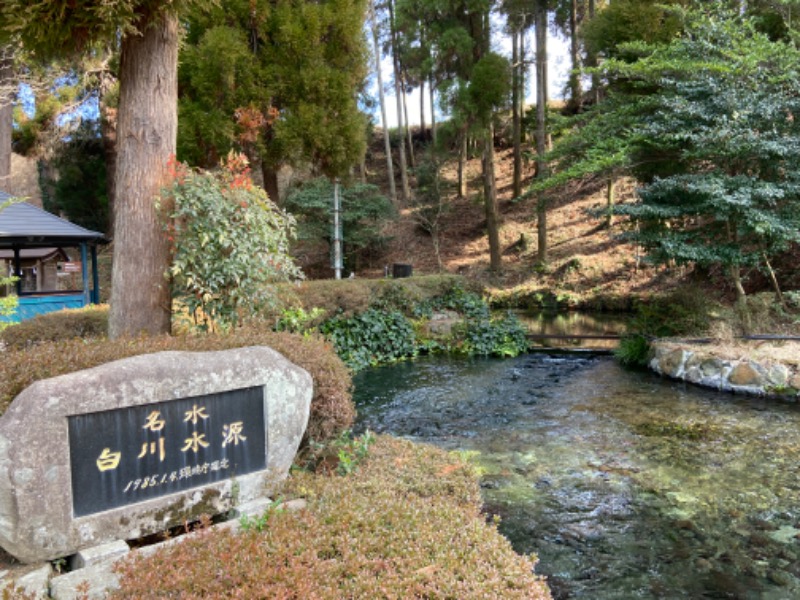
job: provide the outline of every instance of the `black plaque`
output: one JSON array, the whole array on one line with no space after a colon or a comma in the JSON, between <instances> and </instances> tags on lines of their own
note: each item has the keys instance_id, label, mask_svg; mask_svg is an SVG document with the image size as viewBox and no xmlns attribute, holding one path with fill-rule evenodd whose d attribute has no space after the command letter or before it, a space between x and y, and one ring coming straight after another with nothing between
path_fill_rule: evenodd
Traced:
<instances>
[{"instance_id":1,"label":"black plaque","mask_svg":"<svg viewBox=\"0 0 800 600\"><path fill-rule=\"evenodd\" d=\"M239 476L266 468L265 421L262 386L68 417L74 517L83 516L202 486L235 476Z\"/></svg>"}]
</instances>

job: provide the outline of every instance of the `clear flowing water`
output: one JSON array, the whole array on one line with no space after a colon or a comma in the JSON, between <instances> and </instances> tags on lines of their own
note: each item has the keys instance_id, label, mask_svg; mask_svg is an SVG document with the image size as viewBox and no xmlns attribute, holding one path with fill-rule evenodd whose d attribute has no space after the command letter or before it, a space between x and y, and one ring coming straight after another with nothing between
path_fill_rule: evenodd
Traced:
<instances>
[{"instance_id":1,"label":"clear flowing water","mask_svg":"<svg viewBox=\"0 0 800 600\"><path fill-rule=\"evenodd\" d=\"M699 598L800 599L800 406L710 392L643 373L624 370L609 357L581 357L534 354L510 360L431 357L362 372L354 380L360 427L466 452L481 470L486 513L501 515L501 529L518 552L538 554L537 572L547 575L556 599Z\"/></svg>"}]
</instances>

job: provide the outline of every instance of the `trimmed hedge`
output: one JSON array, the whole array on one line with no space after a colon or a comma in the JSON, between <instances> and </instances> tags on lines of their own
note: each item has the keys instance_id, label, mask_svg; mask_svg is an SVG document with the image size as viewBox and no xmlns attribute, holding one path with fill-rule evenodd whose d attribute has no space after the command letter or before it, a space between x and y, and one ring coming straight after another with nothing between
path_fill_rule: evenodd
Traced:
<instances>
[{"instance_id":1,"label":"trimmed hedge","mask_svg":"<svg viewBox=\"0 0 800 600\"><path fill-rule=\"evenodd\" d=\"M259 345L269 346L309 372L314 380L314 391L308 428L304 441L304 446L311 440L322 444L337 437L352 425L355 415L351 394L352 383L349 372L329 343L318 337L304 336L247 328L228 335L174 336L143 337L114 340L96 339L75 339L43 343L16 351L5 351L0 356L0 415L4 412L14 397L35 381L101 365L112 361L137 355L165 351L212 351Z\"/></svg>"},{"instance_id":2,"label":"trimmed hedge","mask_svg":"<svg viewBox=\"0 0 800 600\"><path fill-rule=\"evenodd\" d=\"M551 596L545 582L533 573L535 558L515 554L510 544L482 514L479 485L472 469L458 458L430 446L379 436L356 471L345 478L296 471L287 483L286 494L306 497L307 508L297 512L269 511L256 522L262 524L237 533L208 531L149 556L126 561L120 569L121 588L111 598L313 598L324 600L347 598L468 598L549 600Z\"/></svg>"},{"instance_id":3,"label":"trimmed hedge","mask_svg":"<svg viewBox=\"0 0 800 600\"><path fill-rule=\"evenodd\" d=\"M78 309L66 309L36 316L5 329L0 335L0 339L9 349L21 349L42 342L71 339L76 337L85 338L92 338L105 337L108 329L108 305L93 305Z\"/></svg>"}]
</instances>

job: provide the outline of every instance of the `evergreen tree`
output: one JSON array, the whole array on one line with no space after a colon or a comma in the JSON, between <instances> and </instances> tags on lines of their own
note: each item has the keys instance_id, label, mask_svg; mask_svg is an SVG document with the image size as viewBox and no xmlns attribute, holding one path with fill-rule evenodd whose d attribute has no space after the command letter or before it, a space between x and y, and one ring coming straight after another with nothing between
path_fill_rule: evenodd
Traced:
<instances>
[{"instance_id":1,"label":"evergreen tree","mask_svg":"<svg viewBox=\"0 0 800 600\"><path fill-rule=\"evenodd\" d=\"M191 15L180 71L180 120L178 150L180 158L204 167L214 166L232 148L244 150L253 165L261 167L264 186L271 198L278 199L277 172L283 164L311 164L330 177L343 176L359 161L366 148L366 117L358 110L357 99L366 75L368 55L363 27L367 6L365 0L327 0L323 2L308 2L301 0L222 0L218 6L195 10Z\"/></svg>"},{"instance_id":2,"label":"evergreen tree","mask_svg":"<svg viewBox=\"0 0 800 600\"><path fill-rule=\"evenodd\" d=\"M794 115L800 114L800 52L793 44L772 40L757 31L755 22L717 9L682 14L686 34L664 45L631 44L621 50L641 57L637 61L607 60L602 69L617 94L585 117L585 126L565 138L558 150L560 172L546 184L551 185L589 173L611 174L618 169L627 169L644 183L637 203L618 206L614 212L631 217L639 226L630 236L645 247L653 261L725 266L740 303L744 306L745 292L741 271L744 266L761 267L778 287L769 258L800 240L800 124Z\"/></svg>"}]
</instances>

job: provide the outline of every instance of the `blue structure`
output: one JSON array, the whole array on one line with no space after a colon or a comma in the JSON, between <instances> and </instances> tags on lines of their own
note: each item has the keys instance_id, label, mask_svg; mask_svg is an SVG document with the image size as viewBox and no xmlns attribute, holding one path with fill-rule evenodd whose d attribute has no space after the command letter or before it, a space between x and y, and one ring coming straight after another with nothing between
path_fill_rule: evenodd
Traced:
<instances>
[{"instance_id":1,"label":"blue structure","mask_svg":"<svg viewBox=\"0 0 800 600\"><path fill-rule=\"evenodd\" d=\"M19 300L17 313L9 320L16 322L41 314L65 308L79 308L99 301L99 281L97 267L97 245L108 243L102 234L78 226L25 202L17 202L0 209L0 259L11 263L11 274L17 275L16 294ZM42 285L42 272L35 273L34 289L24 289L23 265L32 261L41 266L44 260L52 261L62 258L61 266L78 273L77 261L68 261L67 247L77 249L80 254L81 289L59 290L56 284ZM12 197L0 191L0 207ZM26 271L36 271L29 267ZM91 258L91 272L89 263Z\"/></svg>"}]
</instances>

